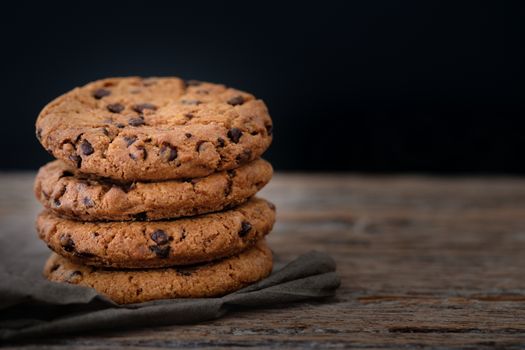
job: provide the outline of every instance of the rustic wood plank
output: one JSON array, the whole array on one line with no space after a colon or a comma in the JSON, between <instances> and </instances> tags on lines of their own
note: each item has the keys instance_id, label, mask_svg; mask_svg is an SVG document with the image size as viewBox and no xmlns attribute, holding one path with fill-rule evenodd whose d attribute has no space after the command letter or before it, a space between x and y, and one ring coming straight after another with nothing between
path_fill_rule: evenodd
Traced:
<instances>
[{"instance_id":1,"label":"rustic wood plank","mask_svg":"<svg viewBox=\"0 0 525 350\"><path fill-rule=\"evenodd\" d=\"M232 313L222 319L201 324L126 331L114 331L44 340L23 346L27 348L42 346L59 349L71 348L82 349L105 347L118 348L154 349L170 347L189 348L284 347L288 348L343 347L374 349L409 348L439 348L478 349L498 347L521 348L525 343L525 189L525 178L439 178L408 176L374 176L278 174L261 195L275 202L278 208L278 222L269 240L279 262L285 262L302 253L314 249L328 252L336 259L343 282L336 298L325 302L312 302L260 310L245 310ZM30 255L45 248L34 236L32 220L39 208L32 197L31 187L32 174L2 174L0 178L0 224L10 232L17 232L25 242L23 253Z\"/></svg>"}]
</instances>

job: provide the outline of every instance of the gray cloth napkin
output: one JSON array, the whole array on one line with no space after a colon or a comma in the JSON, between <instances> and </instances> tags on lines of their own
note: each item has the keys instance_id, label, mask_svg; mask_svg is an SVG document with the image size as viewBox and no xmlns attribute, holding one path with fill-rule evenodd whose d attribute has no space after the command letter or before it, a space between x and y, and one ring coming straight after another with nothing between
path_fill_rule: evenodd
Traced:
<instances>
[{"instance_id":1,"label":"gray cloth napkin","mask_svg":"<svg viewBox=\"0 0 525 350\"><path fill-rule=\"evenodd\" d=\"M202 321L220 318L230 310L241 307L258 307L271 306L306 300L320 299L333 296L341 281L335 272L335 262L325 253L311 252L299 257L282 268L275 271L266 279L238 291L219 298L184 299L163 300L119 306L90 288L72 285L50 282L41 277L25 275L6 265L0 270L0 338L2 342L64 334L106 329L115 329L115 324L124 329L136 327L195 323Z\"/></svg>"}]
</instances>

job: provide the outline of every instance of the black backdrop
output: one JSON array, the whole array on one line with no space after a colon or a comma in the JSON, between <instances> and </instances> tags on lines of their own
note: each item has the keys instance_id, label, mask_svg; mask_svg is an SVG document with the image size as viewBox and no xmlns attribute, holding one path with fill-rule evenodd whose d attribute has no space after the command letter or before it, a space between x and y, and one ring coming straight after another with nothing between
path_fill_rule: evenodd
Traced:
<instances>
[{"instance_id":1,"label":"black backdrop","mask_svg":"<svg viewBox=\"0 0 525 350\"><path fill-rule=\"evenodd\" d=\"M70 2L65 7L48 3L3 5L2 29L2 136L0 140L2 169L35 169L50 158L34 138L34 121L39 111L49 100L73 87L107 76L140 75L176 75L187 78L219 82L252 92L266 101L274 120L275 140L266 156L280 170L464 173L525 173L524 77L523 12L518 3L495 1L490 4L434 1L404 2L383 1L296 3L203 2L119 3L106 1Z\"/></svg>"}]
</instances>

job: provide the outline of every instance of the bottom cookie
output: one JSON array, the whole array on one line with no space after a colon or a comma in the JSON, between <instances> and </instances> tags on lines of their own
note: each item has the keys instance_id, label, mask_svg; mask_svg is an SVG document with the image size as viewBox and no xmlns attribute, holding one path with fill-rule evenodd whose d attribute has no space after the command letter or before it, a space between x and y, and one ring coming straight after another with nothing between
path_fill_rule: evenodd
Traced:
<instances>
[{"instance_id":1,"label":"bottom cookie","mask_svg":"<svg viewBox=\"0 0 525 350\"><path fill-rule=\"evenodd\" d=\"M54 253L50 257L46 263L43 273L50 281L63 282L91 287L120 304L128 304L149 301L158 299L211 297L224 295L258 281L269 275L272 269L272 254L265 241L261 240L254 247L234 256L213 262L190 266L154 269L126 270L104 269L76 264Z\"/></svg>"}]
</instances>

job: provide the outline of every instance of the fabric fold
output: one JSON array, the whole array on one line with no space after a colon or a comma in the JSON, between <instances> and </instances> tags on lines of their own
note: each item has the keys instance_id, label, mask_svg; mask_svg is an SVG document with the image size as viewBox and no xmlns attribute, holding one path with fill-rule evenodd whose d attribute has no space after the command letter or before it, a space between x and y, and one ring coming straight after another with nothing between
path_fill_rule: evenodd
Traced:
<instances>
[{"instance_id":1,"label":"fabric fold","mask_svg":"<svg viewBox=\"0 0 525 350\"><path fill-rule=\"evenodd\" d=\"M185 299L168 299L128 305L119 305L99 294L93 289L79 286L50 282L43 279L30 280L5 272L0 273L2 283L0 287L0 338L3 342L72 333L76 333L107 329L115 329L116 324L122 329L151 326L160 326L195 323L219 318L238 307L267 307L308 300L320 299L334 296L340 282L333 259L326 254L314 251L303 255L294 260L265 279L238 291L219 298Z\"/></svg>"}]
</instances>

